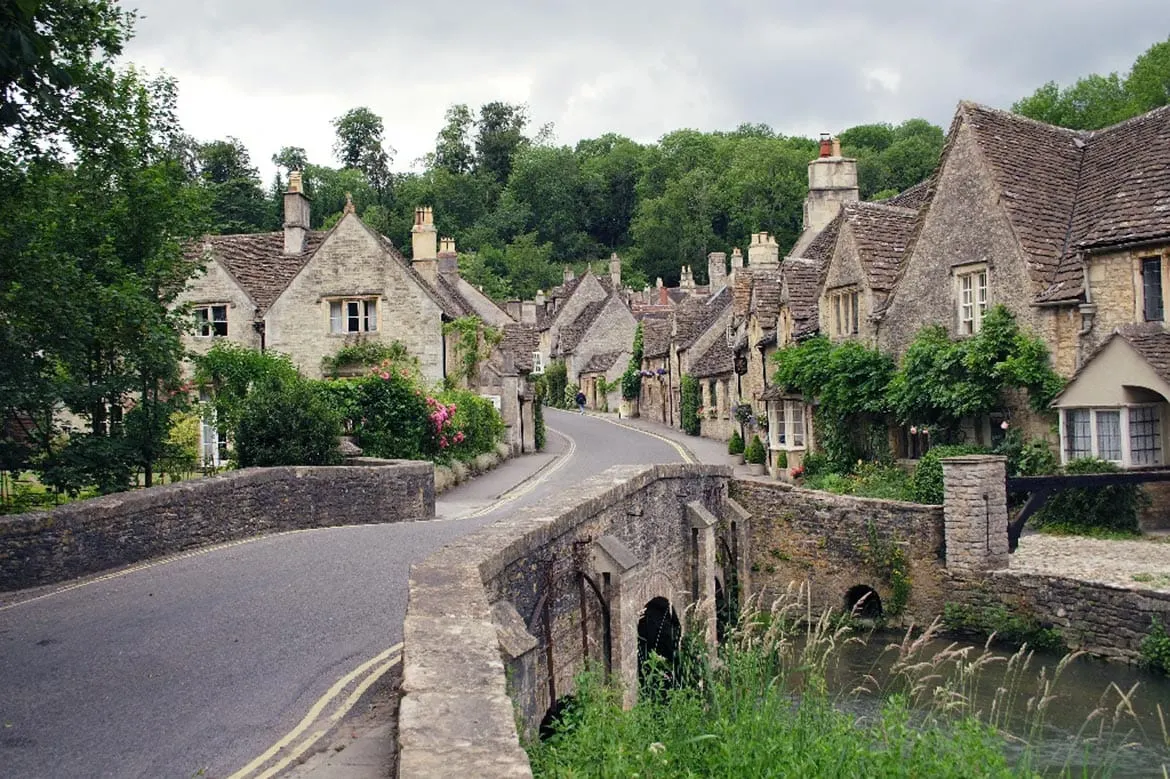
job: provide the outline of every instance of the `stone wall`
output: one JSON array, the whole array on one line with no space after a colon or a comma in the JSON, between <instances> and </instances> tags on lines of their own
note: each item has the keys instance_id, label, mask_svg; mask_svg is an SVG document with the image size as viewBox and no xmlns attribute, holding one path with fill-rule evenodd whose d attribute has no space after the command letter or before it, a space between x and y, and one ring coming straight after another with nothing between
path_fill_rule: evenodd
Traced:
<instances>
[{"instance_id":1,"label":"stone wall","mask_svg":"<svg viewBox=\"0 0 1170 779\"><path fill-rule=\"evenodd\" d=\"M725 501L729 469L715 465L617 466L559 495L556 500L521 512L452 543L412 569L404 638L403 697L399 716L400 776L466 775L483 777L531 775L516 726L515 711L528 731L535 728L554 701L573 691L574 677L590 660L603 668L608 656L613 673L631 695L636 681L637 625L641 610L654 596L668 599L681 621L698 595L700 619L712 620L713 567L717 548L742 549L747 537L728 535L745 531L748 518ZM608 645L601 602L592 589L595 584L608 599L610 632Z\"/></svg>"},{"instance_id":2,"label":"stone wall","mask_svg":"<svg viewBox=\"0 0 1170 779\"><path fill-rule=\"evenodd\" d=\"M249 469L207 478L76 502L45 512L16 515L0 519L0 591L48 584L197 547L287 530L378 522L399 522L434 518L434 469L430 462L380 461L380 466L301 467Z\"/></svg>"},{"instance_id":3,"label":"stone wall","mask_svg":"<svg viewBox=\"0 0 1170 779\"><path fill-rule=\"evenodd\" d=\"M173 307L187 304L194 307L214 304L227 306L228 328L226 340L251 348L259 348L259 335L252 326L256 312L256 306L217 260L208 259L203 273L191 279L182 293L177 297ZM183 345L187 350L201 354L206 353L215 343L225 339L217 336L205 337L187 331L182 334Z\"/></svg>"},{"instance_id":4,"label":"stone wall","mask_svg":"<svg viewBox=\"0 0 1170 779\"><path fill-rule=\"evenodd\" d=\"M911 590L902 619L924 624L941 612L945 597L946 578L943 563L943 512L941 507L861 498L803 489L762 477L734 479L730 486L730 496L752 516L748 555L754 592L767 604L794 586L805 587L814 612L846 609L848 592L861 585L874 589L886 610L894 595L890 582L881 573L880 547L897 543L908 561Z\"/></svg>"},{"instance_id":5,"label":"stone wall","mask_svg":"<svg viewBox=\"0 0 1170 779\"><path fill-rule=\"evenodd\" d=\"M1158 617L1163 625L1170 624L1170 593L1166 592L1067 578L1017 573L1005 569L977 575L959 572L947 576L948 601L983 608L1001 606L1013 614L1037 619L1038 623L1058 629L1067 647L1098 656L1135 662L1141 659L1140 644L1150 630L1152 618Z\"/></svg>"}]
</instances>

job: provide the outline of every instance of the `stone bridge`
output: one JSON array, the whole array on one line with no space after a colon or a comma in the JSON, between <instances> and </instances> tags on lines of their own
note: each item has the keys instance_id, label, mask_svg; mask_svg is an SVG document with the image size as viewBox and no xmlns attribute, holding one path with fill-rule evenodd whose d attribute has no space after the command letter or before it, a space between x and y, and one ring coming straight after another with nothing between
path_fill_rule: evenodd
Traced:
<instances>
[{"instance_id":1,"label":"stone bridge","mask_svg":"<svg viewBox=\"0 0 1170 779\"><path fill-rule=\"evenodd\" d=\"M530 776L520 739L535 737L542 722L573 689L574 678L588 666L605 669L625 689L627 706L635 700L640 662L648 649L663 649L683 626L698 629L715 645L719 614L751 593L767 601L798 583L812 610L858 608L861 612L924 625L941 613L946 602L1029 611L1062 629L1069 645L1132 659L1153 615L1170 618L1170 595L1009 571L1004 458L974 456L944 459L945 505L940 507L853 498L803 490L762 478L733 479L729 467L705 465L626 466L612 469L564 494L553 504L524 511L453 543L412 570L404 637L403 697L399 717L400 775Z\"/></svg>"}]
</instances>

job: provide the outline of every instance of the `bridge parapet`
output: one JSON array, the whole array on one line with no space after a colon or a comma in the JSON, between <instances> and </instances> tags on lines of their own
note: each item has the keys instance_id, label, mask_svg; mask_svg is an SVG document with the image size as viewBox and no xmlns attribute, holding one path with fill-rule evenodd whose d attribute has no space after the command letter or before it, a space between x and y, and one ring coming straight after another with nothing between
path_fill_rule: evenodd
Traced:
<instances>
[{"instance_id":1,"label":"bridge parapet","mask_svg":"<svg viewBox=\"0 0 1170 779\"><path fill-rule=\"evenodd\" d=\"M1006 490L1006 457L995 455L968 455L942 458L944 486L944 515L946 546L946 567L951 570L986 571L1007 569L1009 564L1008 520Z\"/></svg>"}]
</instances>

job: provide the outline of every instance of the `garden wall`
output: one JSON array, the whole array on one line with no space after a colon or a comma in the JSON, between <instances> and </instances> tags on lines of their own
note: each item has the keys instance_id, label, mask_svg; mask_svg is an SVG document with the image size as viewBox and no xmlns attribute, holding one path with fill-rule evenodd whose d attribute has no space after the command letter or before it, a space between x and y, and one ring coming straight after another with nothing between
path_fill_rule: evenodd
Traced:
<instances>
[{"instance_id":1,"label":"garden wall","mask_svg":"<svg viewBox=\"0 0 1170 779\"><path fill-rule=\"evenodd\" d=\"M729 493L752 517L749 556L753 594L760 595L767 604L795 583L806 583L813 611L845 609L847 594L857 586L867 586L876 591L887 613L895 599L892 584L886 573L891 543L901 548L908 565L910 592L903 616L921 624L941 613L945 597L943 507L855 497L798 488L763 477L734 479Z\"/></svg>"},{"instance_id":2,"label":"garden wall","mask_svg":"<svg viewBox=\"0 0 1170 779\"><path fill-rule=\"evenodd\" d=\"M258 468L232 472L214 477L80 501L46 511L0 518L0 591L44 585L189 549L269 533L306 528L431 519L435 513L434 470L431 462L377 461L363 466Z\"/></svg>"}]
</instances>

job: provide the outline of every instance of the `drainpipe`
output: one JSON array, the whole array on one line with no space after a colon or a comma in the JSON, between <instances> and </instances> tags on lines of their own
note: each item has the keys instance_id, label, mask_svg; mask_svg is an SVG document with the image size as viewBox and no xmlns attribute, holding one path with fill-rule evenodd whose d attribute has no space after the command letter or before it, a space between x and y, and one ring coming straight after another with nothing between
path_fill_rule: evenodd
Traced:
<instances>
[{"instance_id":1,"label":"drainpipe","mask_svg":"<svg viewBox=\"0 0 1170 779\"><path fill-rule=\"evenodd\" d=\"M1078 338L1076 357L1076 367L1080 369L1084 352L1082 348L1082 342L1094 329L1097 306L1092 300L1087 263L1084 253L1079 253L1083 280L1083 285L1085 300L1078 308L1082 320L1081 327L1077 334Z\"/></svg>"}]
</instances>

